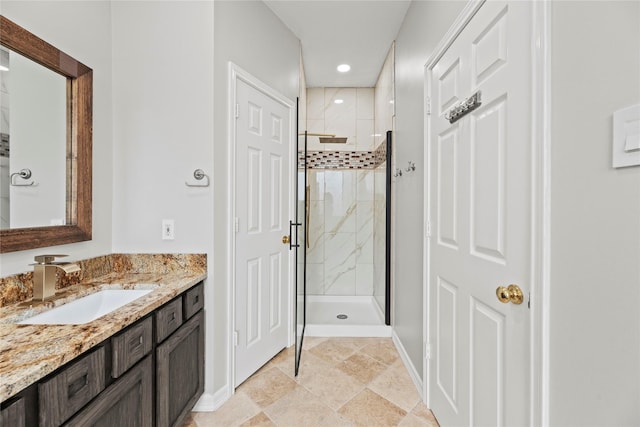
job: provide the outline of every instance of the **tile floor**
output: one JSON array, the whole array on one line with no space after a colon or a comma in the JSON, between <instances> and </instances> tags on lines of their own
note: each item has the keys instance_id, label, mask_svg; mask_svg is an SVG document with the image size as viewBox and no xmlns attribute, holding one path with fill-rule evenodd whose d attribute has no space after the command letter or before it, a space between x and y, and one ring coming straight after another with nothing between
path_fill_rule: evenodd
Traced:
<instances>
[{"instance_id":1,"label":"tile floor","mask_svg":"<svg viewBox=\"0 0 640 427\"><path fill-rule=\"evenodd\" d=\"M305 337L302 360L299 377L294 377L293 366L294 352L293 347L284 350L240 386L233 397L214 413L192 413L182 427L226 426L285 426L300 427L323 426L333 427L348 426L419 426L438 427L438 423L429 409L424 406L390 338L327 338Z\"/></svg>"}]
</instances>

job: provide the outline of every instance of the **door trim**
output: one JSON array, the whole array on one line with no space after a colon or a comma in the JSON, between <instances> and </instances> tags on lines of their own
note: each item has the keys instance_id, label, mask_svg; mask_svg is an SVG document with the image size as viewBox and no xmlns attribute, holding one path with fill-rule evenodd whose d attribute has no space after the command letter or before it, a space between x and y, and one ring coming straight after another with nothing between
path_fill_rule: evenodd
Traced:
<instances>
[{"instance_id":1,"label":"door trim","mask_svg":"<svg viewBox=\"0 0 640 427\"><path fill-rule=\"evenodd\" d=\"M227 244L228 252L227 309L228 316L227 321L228 326L227 347L227 383L230 387L229 395L235 394L235 356L234 333L236 328L235 321L236 288L235 223L236 212L235 208L236 198L236 146L237 136L235 127L237 96L237 82L240 80L289 109L289 165L295 164L296 155L295 144L295 102L289 99L259 79L232 62L229 62L228 69L228 168L229 172L228 191L228 219ZM288 273L289 281L288 291L287 323L288 327L287 338L287 347L292 345L294 338L292 324L295 320L293 313L295 296L293 288L294 272L294 266L293 252L289 250L289 269ZM289 205L288 214L291 219L294 214L294 190L295 168L291 168L288 195Z\"/></svg>"},{"instance_id":2,"label":"door trim","mask_svg":"<svg viewBox=\"0 0 640 427\"><path fill-rule=\"evenodd\" d=\"M531 234L532 240L531 267L530 378L530 426L549 426L549 395L550 275L550 189L551 163L550 159L551 137L550 132L551 114L550 7L549 2L533 2L532 25L532 109L533 113L532 126L532 217ZM429 385L431 381L429 352L430 334L429 308L431 285L429 280L430 266L430 232L431 178L430 173L424 173L424 218L425 230L423 242L423 335L424 342L423 377L423 401L430 407ZM424 83L424 105L430 110L430 71L474 16L486 0L471 0L452 25L425 64ZM426 113L424 124L424 165L430 165L430 113Z\"/></svg>"}]
</instances>

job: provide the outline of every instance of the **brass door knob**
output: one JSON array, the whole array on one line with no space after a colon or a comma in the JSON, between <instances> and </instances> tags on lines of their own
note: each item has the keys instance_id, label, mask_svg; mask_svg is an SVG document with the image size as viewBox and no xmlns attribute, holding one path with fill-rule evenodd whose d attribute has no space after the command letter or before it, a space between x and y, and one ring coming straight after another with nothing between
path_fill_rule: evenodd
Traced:
<instances>
[{"instance_id":1,"label":"brass door knob","mask_svg":"<svg viewBox=\"0 0 640 427\"><path fill-rule=\"evenodd\" d=\"M515 284L512 284L507 287L503 287L501 286L496 289L496 295L499 301L503 303L507 303L511 302L517 305L522 304L524 298L522 291L519 286Z\"/></svg>"},{"instance_id":2,"label":"brass door knob","mask_svg":"<svg viewBox=\"0 0 640 427\"><path fill-rule=\"evenodd\" d=\"M286 235L282 237L282 243L285 244L289 244L290 242L290 236L288 235Z\"/></svg>"}]
</instances>

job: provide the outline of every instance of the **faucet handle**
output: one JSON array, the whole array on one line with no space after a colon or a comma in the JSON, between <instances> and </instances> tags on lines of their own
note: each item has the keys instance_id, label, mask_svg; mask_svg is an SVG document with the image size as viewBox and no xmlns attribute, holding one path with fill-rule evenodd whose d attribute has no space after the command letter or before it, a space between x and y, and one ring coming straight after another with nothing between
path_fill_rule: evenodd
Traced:
<instances>
[{"instance_id":1,"label":"faucet handle","mask_svg":"<svg viewBox=\"0 0 640 427\"><path fill-rule=\"evenodd\" d=\"M34 257L34 261L36 261L36 263L43 264L48 264L52 262L57 258L64 257L68 256L69 255L59 254L53 254L49 255L39 255Z\"/></svg>"}]
</instances>

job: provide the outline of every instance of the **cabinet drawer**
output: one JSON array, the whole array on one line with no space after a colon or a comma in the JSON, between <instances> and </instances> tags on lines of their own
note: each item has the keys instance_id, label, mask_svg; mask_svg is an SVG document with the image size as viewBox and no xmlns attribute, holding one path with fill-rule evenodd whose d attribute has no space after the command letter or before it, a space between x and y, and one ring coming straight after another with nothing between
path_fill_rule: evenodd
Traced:
<instances>
[{"instance_id":1,"label":"cabinet drawer","mask_svg":"<svg viewBox=\"0 0 640 427\"><path fill-rule=\"evenodd\" d=\"M24 398L20 398L15 401L4 408L5 409L0 410L0 426L23 427L26 425L26 418L25 405Z\"/></svg>"},{"instance_id":2,"label":"cabinet drawer","mask_svg":"<svg viewBox=\"0 0 640 427\"><path fill-rule=\"evenodd\" d=\"M145 359L110 386L93 401L68 422L65 427L105 426L110 427L153 427L153 366L151 356L147 356Z\"/></svg>"},{"instance_id":3,"label":"cabinet drawer","mask_svg":"<svg viewBox=\"0 0 640 427\"><path fill-rule=\"evenodd\" d=\"M178 329L182 323L182 298L180 297L168 303L157 311L155 315L156 317L156 342L161 342L173 332Z\"/></svg>"},{"instance_id":4,"label":"cabinet drawer","mask_svg":"<svg viewBox=\"0 0 640 427\"><path fill-rule=\"evenodd\" d=\"M129 328L127 330L112 338L112 378L118 378L126 371L151 351L152 347L152 317L148 318Z\"/></svg>"},{"instance_id":5,"label":"cabinet drawer","mask_svg":"<svg viewBox=\"0 0 640 427\"><path fill-rule=\"evenodd\" d=\"M39 384L39 410L41 426L57 426L66 420L102 391L105 385L105 348L101 347L64 368L48 380Z\"/></svg>"},{"instance_id":6,"label":"cabinet drawer","mask_svg":"<svg viewBox=\"0 0 640 427\"><path fill-rule=\"evenodd\" d=\"M184 308L184 316L185 320L189 319L196 313L204 307L204 302L203 285L204 284L200 283L185 293L183 298Z\"/></svg>"}]
</instances>

